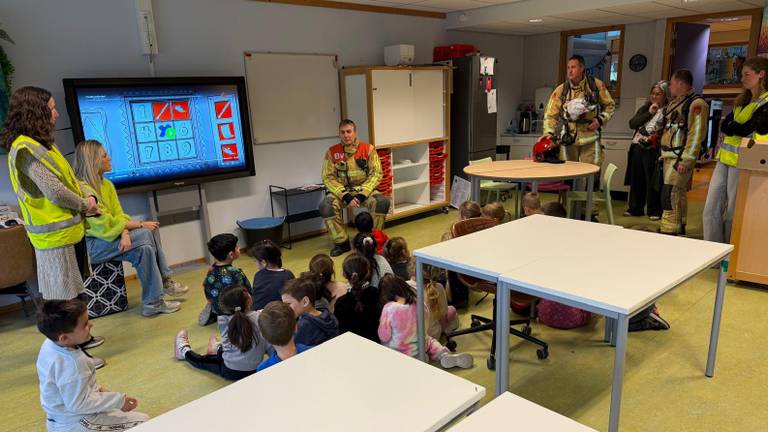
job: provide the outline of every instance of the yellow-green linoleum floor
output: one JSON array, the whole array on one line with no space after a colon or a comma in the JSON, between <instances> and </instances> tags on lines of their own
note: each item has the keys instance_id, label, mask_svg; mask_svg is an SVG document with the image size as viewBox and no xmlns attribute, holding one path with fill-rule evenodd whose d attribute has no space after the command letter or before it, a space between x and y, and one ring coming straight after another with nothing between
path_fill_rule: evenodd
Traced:
<instances>
[{"instance_id":1,"label":"yellow-green linoleum floor","mask_svg":"<svg viewBox=\"0 0 768 432\"><path fill-rule=\"evenodd\" d=\"M670 331L633 333L629 337L621 419L621 431L768 431L768 322L765 318L768 290L730 283L727 289L715 378L705 378L704 371L713 308L716 270L708 270L660 299L661 315L671 323ZM206 269L202 266L176 275L176 279L192 287L179 313L148 318L140 316L140 287L135 279L128 283L130 310L94 320L94 333L106 337L106 343L91 352L106 359L107 366L97 372L101 385L139 398L139 410L156 416L228 384L223 379L173 359L172 342L177 329L189 328L193 348L203 351L209 335L217 333L216 326L200 327L195 322L204 300L200 285ZM589 326L575 330L557 330L535 323L532 333L550 343L550 358L538 361L533 345L511 338L509 391L598 430L607 429L614 350L602 341L603 318L595 317ZM34 365L42 338L31 320L20 312L0 315L0 365L0 431L44 431L44 416L39 404L38 383ZM387 227L388 236L404 236L413 250L434 243L457 216L453 211ZM475 355L475 368L452 372L487 387L486 403L494 392L494 375L485 368L491 333L457 337L458 349ZM296 274L305 270L310 256L328 250L329 242L324 236L296 242L293 250L284 250L284 264ZM701 203L690 204L689 235L701 236ZM645 218L621 218L625 203L615 202L616 222L626 226L654 225ZM257 268L246 255L236 262L250 278ZM470 311L489 316L492 302L488 298ZM526 413L511 414L508 423L498 425L503 430L515 430L516 417ZM469 310L463 310L461 326L469 325ZM338 365L318 365L318 370L328 367L342 367L348 359L339 359ZM600 271L600 258L596 256L593 271ZM354 425L353 430L365 431L365 425ZM211 413L211 415L243 415L239 413ZM653 272L653 263L636 263L647 266ZM343 257L336 258L338 272ZM255 388L254 392L276 390Z\"/></svg>"}]
</instances>

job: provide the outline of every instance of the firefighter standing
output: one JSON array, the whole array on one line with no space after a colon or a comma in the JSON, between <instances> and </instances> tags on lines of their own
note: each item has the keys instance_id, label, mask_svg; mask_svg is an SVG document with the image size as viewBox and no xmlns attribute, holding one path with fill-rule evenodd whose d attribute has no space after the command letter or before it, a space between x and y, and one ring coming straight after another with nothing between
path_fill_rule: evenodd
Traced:
<instances>
[{"instance_id":1,"label":"firefighter standing","mask_svg":"<svg viewBox=\"0 0 768 432\"><path fill-rule=\"evenodd\" d=\"M685 233L685 221L687 213L687 198L686 193L690 188L693 172L702 144L707 139L709 106L692 88L693 78L690 71L681 68L673 74L669 88L673 100L664 108L664 130L661 142L661 159L663 164L662 213L660 232L673 235Z\"/></svg>"},{"instance_id":2,"label":"firefighter standing","mask_svg":"<svg viewBox=\"0 0 768 432\"><path fill-rule=\"evenodd\" d=\"M355 123L347 119L340 121L339 132L341 142L331 147L325 155L322 178L328 193L320 205L319 210L334 244L330 256L338 256L352 249L343 222L342 211L345 206L354 207L365 206L374 216L374 229L382 229L385 219L390 207L390 200L375 189L382 177L382 171L378 155L373 145L358 140Z\"/></svg>"},{"instance_id":3,"label":"firefighter standing","mask_svg":"<svg viewBox=\"0 0 768 432\"><path fill-rule=\"evenodd\" d=\"M599 79L586 76L584 60L581 55L574 55L567 61L567 81L556 88L550 97L545 113L543 133L551 136L553 140L561 146L561 160L576 161L602 166L603 158L603 149L600 141L601 127L611 119L615 110L615 104L605 84ZM597 214L595 206L592 214ZM599 181L595 181L595 186L599 185Z\"/></svg>"}]
</instances>

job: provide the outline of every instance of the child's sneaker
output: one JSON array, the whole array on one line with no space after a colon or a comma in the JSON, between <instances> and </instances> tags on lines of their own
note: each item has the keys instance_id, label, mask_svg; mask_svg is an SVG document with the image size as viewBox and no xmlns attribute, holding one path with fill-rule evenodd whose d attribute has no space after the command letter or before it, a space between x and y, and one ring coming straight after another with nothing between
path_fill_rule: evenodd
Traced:
<instances>
[{"instance_id":1,"label":"child's sneaker","mask_svg":"<svg viewBox=\"0 0 768 432\"><path fill-rule=\"evenodd\" d=\"M191 349L187 330L183 329L177 333L175 338L174 345L174 354L176 359L181 360L185 360L185 353Z\"/></svg>"},{"instance_id":2,"label":"child's sneaker","mask_svg":"<svg viewBox=\"0 0 768 432\"><path fill-rule=\"evenodd\" d=\"M169 296L176 297L181 296L188 292L189 288L188 286L184 285L173 280L169 278L163 281L163 286L164 294Z\"/></svg>"},{"instance_id":3,"label":"child's sneaker","mask_svg":"<svg viewBox=\"0 0 768 432\"><path fill-rule=\"evenodd\" d=\"M92 336L90 340L84 344L81 345L81 348L86 349L91 349L99 346L103 344L105 340L104 337L98 336Z\"/></svg>"},{"instance_id":4,"label":"child's sneaker","mask_svg":"<svg viewBox=\"0 0 768 432\"><path fill-rule=\"evenodd\" d=\"M198 317L198 324L201 326L205 326L211 323L211 319L212 307L211 303L206 303Z\"/></svg>"},{"instance_id":5,"label":"child's sneaker","mask_svg":"<svg viewBox=\"0 0 768 432\"><path fill-rule=\"evenodd\" d=\"M439 359L440 364L443 368L447 369L455 367L466 368L471 368L473 365L473 358L471 354L465 353L454 353L445 352Z\"/></svg>"},{"instance_id":6,"label":"child's sneaker","mask_svg":"<svg viewBox=\"0 0 768 432\"><path fill-rule=\"evenodd\" d=\"M94 367L94 369L99 369L105 366L106 364L105 360L103 358L97 357L90 357L91 362Z\"/></svg>"}]
</instances>

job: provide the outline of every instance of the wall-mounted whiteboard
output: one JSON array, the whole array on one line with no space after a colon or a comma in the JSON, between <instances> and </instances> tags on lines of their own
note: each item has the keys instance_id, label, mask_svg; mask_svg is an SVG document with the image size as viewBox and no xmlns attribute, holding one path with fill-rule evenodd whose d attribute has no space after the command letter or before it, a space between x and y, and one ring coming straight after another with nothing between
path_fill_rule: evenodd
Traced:
<instances>
[{"instance_id":1,"label":"wall-mounted whiteboard","mask_svg":"<svg viewBox=\"0 0 768 432\"><path fill-rule=\"evenodd\" d=\"M338 135L338 126L340 119L340 104L339 79L336 55L283 53L245 52L245 68L254 144L281 142L333 137Z\"/></svg>"}]
</instances>

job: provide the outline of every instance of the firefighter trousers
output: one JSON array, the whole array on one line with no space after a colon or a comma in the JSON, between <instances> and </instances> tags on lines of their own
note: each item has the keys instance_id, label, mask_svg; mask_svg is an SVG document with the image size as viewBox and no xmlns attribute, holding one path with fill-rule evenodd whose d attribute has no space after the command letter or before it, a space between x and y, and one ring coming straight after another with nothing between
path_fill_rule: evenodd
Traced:
<instances>
[{"instance_id":1,"label":"firefighter trousers","mask_svg":"<svg viewBox=\"0 0 768 432\"><path fill-rule=\"evenodd\" d=\"M319 209L320 213L323 218L329 234L334 244L343 244L350 241L344 225L342 210L346 207L346 203L332 194L327 194L325 198L321 203ZM374 190L360 206L365 207L373 215L374 223L374 229L382 230L384 224L386 215L389 211L390 206L390 202L389 198Z\"/></svg>"}]
</instances>

